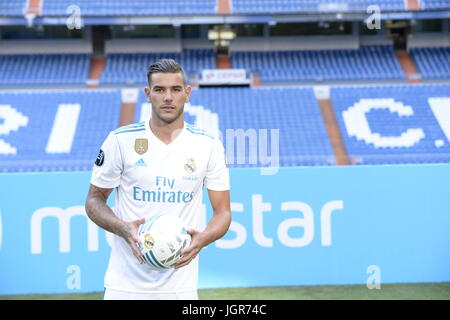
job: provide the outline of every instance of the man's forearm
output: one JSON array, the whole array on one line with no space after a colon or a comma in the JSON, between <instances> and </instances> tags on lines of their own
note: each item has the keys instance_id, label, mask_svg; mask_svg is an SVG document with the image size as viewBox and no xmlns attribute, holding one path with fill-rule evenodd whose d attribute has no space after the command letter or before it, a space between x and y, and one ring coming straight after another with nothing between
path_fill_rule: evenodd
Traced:
<instances>
[{"instance_id":1,"label":"man's forearm","mask_svg":"<svg viewBox=\"0 0 450 320\"><path fill-rule=\"evenodd\" d=\"M86 201L85 209L88 216L92 221L100 227L112 233L117 234L123 225L123 221L117 217L110 207L102 199L96 198L91 198Z\"/></svg>"},{"instance_id":2,"label":"man's forearm","mask_svg":"<svg viewBox=\"0 0 450 320\"><path fill-rule=\"evenodd\" d=\"M213 217L211 219L205 229L202 233L202 243L206 246L224 236L226 232L227 232L231 222L231 212L227 210L222 211L214 213Z\"/></svg>"}]
</instances>

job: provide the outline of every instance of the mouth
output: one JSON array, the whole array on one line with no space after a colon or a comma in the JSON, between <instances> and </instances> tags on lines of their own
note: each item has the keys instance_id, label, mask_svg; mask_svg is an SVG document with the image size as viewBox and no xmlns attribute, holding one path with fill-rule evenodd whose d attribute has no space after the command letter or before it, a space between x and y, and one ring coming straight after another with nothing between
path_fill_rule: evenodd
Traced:
<instances>
[{"instance_id":1,"label":"mouth","mask_svg":"<svg viewBox=\"0 0 450 320\"><path fill-rule=\"evenodd\" d=\"M163 107L162 105L160 109L164 111L171 111L175 110L175 107L170 105L164 105Z\"/></svg>"}]
</instances>

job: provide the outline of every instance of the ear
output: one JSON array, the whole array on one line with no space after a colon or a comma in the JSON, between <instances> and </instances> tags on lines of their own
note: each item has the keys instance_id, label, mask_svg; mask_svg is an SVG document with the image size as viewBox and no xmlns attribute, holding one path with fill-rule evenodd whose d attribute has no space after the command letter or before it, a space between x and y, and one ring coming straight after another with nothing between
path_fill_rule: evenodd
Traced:
<instances>
[{"instance_id":1,"label":"ear","mask_svg":"<svg viewBox=\"0 0 450 320\"><path fill-rule=\"evenodd\" d=\"M145 87L144 90L148 101L151 102L150 95L150 89L149 87Z\"/></svg>"},{"instance_id":2,"label":"ear","mask_svg":"<svg viewBox=\"0 0 450 320\"><path fill-rule=\"evenodd\" d=\"M190 95L192 90L192 87L189 85L187 85L186 88L186 93L187 97L186 98L186 102L189 102Z\"/></svg>"}]
</instances>

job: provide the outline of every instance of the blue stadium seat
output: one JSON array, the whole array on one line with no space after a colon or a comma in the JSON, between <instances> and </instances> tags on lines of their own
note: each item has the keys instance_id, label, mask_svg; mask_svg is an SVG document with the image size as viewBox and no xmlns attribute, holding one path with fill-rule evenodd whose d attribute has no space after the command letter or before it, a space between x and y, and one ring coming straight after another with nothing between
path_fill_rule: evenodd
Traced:
<instances>
[{"instance_id":1,"label":"blue stadium seat","mask_svg":"<svg viewBox=\"0 0 450 320\"><path fill-rule=\"evenodd\" d=\"M442 47L440 48L436 47L434 48L414 48L410 49L411 57L412 57L419 72L420 72L423 79L427 79L450 78L450 48L446 47Z\"/></svg>"},{"instance_id":2,"label":"blue stadium seat","mask_svg":"<svg viewBox=\"0 0 450 320\"><path fill-rule=\"evenodd\" d=\"M66 16L68 7L74 5L79 6L82 16L157 16L190 15L208 15L215 14L215 8L216 2L213 0L171 0L169 3L165 0L139 0L117 1L91 0L45 0L43 4L43 16Z\"/></svg>"},{"instance_id":3,"label":"blue stadium seat","mask_svg":"<svg viewBox=\"0 0 450 320\"><path fill-rule=\"evenodd\" d=\"M231 63L234 68L242 68L247 69L253 72L258 72L263 82L297 81L321 81L326 80L331 81L354 80L401 80L406 78L391 46L364 46L357 50L323 50L287 51L243 52L232 52L231 57Z\"/></svg>"},{"instance_id":4,"label":"blue stadium seat","mask_svg":"<svg viewBox=\"0 0 450 320\"><path fill-rule=\"evenodd\" d=\"M450 5L449 1L445 0L421 0L420 2L422 10L427 10L446 9L450 9Z\"/></svg>"},{"instance_id":5,"label":"blue stadium seat","mask_svg":"<svg viewBox=\"0 0 450 320\"><path fill-rule=\"evenodd\" d=\"M233 0L232 12L236 14L264 14L273 13L280 14L313 12L328 11L343 12L341 11L356 12L366 12L367 8L372 5L378 5L382 11L405 11L405 5L403 0Z\"/></svg>"},{"instance_id":6,"label":"blue stadium seat","mask_svg":"<svg viewBox=\"0 0 450 320\"><path fill-rule=\"evenodd\" d=\"M115 129L119 122L121 99L120 90L65 90L61 91L53 90L27 92L23 91L6 91L0 92L0 100L2 105L9 105L28 119L28 123L9 133L0 135L0 140L17 149L15 154L7 154L0 152L0 172L52 171L67 171L90 170L100 147L110 130ZM56 112L60 104L74 104L76 103L81 105L76 131L70 153L47 153L46 149L55 118Z\"/></svg>"},{"instance_id":7,"label":"blue stadium seat","mask_svg":"<svg viewBox=\"0 0 450 320\"><path fill-rule=\"evenodd\" d=\"M197 73L204 69L215 69L215 54L214 50L208 49L192 49L190 50L184 50L180 53L149 53L127 54L108 54L107 56L105 69L101 76L100 81L101 84L147 84L146 73L148 67L157 60L163 58L171 58L175 60L185 67L185 71L188 76L191 73Z\"/></svg>"},{"instance_id":8,"label":"blue stadium seat","mask_svg":"<svg viewBox=\"0 0 450 320\"><path fill-rule=\"evenodd\" d=\"M90 65L90 54L21 54L19 55L0 55L0 73L2 76L0 79L0 85L50 85L73 84L85 84L88 77Z\"/></svg>"},{"instance_id":9,"label":"blue stadium seat","mask_svg":"<svg viewBox=\"0 0 450 320\"><path fill-rule=\"evenodd\" d=\"M0 16L23 16L25 11L28 0L9 0L7 1L0 1Z\"/></svg>"}]
</instances>

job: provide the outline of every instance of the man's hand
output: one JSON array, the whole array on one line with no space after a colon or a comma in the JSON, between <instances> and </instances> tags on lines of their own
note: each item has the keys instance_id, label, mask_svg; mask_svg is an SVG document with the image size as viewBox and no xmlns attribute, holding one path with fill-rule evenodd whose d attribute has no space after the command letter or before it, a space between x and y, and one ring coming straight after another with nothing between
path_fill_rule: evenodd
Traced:
<instances>
[{"instance_id":1,"label":"man's hand","mask_svg":"<svg viewBox=\"0 0 450 320\"><path fill-rule=\"evenodd\" d=\"M197 255L204 245L204 243L202 239L202 233L194 229L190 229L187 231L191 236L191 241L190 246L182 251L182 256L175 266L175 269L177 269L185 266L189 264Z\"/></svg>"},{"instance_id":2,"label":"man's hand","mask_svg":"<svg viewBox=\"0 0 450 320\"><path fill-rule=\"evenodd\" d=\"M144 264L145 262L141 256L141 252L138 246L141 242L138 236L138 232L139 226L145 222L144 218L143 218L129 222L124 222L122 227L118 228L117 233L120 236L127 242L136 258L137 258L140 264Z\"/></svg>"},{"instance_id":3,"label":"man's hand","mask_svg":"<svg viewBox=\"0 0 450 320\"><path fill-rule=\"evenodd\" d=\"M193 229L189 229L188 232L192 237L190 246L182 251L182 258L177 263L175 268L177 269L185 266L191 262L195 258L202 248L222 237L227 231L230 225L231 221L230 198L229 190L223 191L214 191L208 189L208 194L213 210L213 216L207 225L205 229L201 232Z\"/></svg>"}]
</instances>

